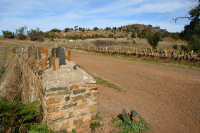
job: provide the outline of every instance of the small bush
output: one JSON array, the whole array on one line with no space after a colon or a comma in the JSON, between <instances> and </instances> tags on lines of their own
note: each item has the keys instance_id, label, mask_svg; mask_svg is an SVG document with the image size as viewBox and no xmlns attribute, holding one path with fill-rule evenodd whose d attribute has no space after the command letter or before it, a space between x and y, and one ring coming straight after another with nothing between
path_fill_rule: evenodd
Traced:
<instances>
[{"instance_id":1,"label":"small bush","mask_svg":"<svg viewBox=\"0 0 200 133\"><path fill-rule=\"evenodd\" d=\"M98 27L94 27L93 30L96 31L100 29Z\"/></svg>"},{"instance_id":2,"label":"small bush","mask_svg":"<svg viewBox=\"0 0 200 133\"><path fill-rule=\"evenodd\" d=\"M28 33L25 31L27 31L27 27L23 26L25 27L22 27L16 30L16 34L18 39L21 40L25 40L26 39L26 35L24 34Z\"/></svg>"},{"instance_id":3,"label":"small bush","mask_svg":"<svg viewBox=\"0 0 200 133\"><path fill-rule=\"evenodd\" d=\"M67 31L74 30L70 28L66 28L65 27L64 32L69 32Z\"/></svg>"},{"instance_id":4,"label":"small bush","mask_svg":"<svg viewBox=\"0 0 200 133\"><path fill-rule=\"evenodd\" d=\"M94 122L90 124L90 128L92 132L95 132L96 129L101 127L103 126L99 123L101 122Z\"/></svg>"},{"instance_id":5,"label":"small bush","mask_svg":"<svg viewBox=\"0 0 200 133\"><path fill-rule=\"evenodd\" d=\"M178 49L178 45L176 43L174 46L173 44L173 49Z\"/></svg>"},{"instance_id":6,"label":"small bush","mask_svg":"<svg viewBox=\"0 0 200 133\"><path fill-rule=\"evenodd\" d=\"M44 41L44 33L42 31L41 32L39 28L35 29L36 30L33 29L29 31L28 32L29 38L30 36L31 41Z\"/></svg>"},{"instance_id":7,"label":"small bush","mask_svg":"<svg viewBox=\"0 0 200 133\"><path fill-rule=\"evenodd\" d=\"M14 37L14 33L9 31L2 31L3 35L4 38L13 39Z\"/></svg>"},{"instance_id":8,"label":"small bush","mask_svg":"<svg viewBox=\"0 0 200 133\"><path fill-rule=\"evenodd\" d=\"M102 130L102 126L101 121L103 120L102 115L101 117L99 113L97 113L94 119L95 121L90 124L90 126L91 132L95 132L97 128L98 129L101 128Z\"/></svg>"},{"instance_id":9,"label":"small bush","mask_svg":"<svg viewBox=\"0 0 200 133\"><path fill-rule=\"evenodd\" d=\"M191 41L190 41L188 46L190 50L192 50L199 53L200 51L200 40L198 36L193 35Z\"/></svg>"},{"instance_id":10,"label":"small bush","mask_svg":"<svg viewBox=\"0 0 200 133\"><path fill-rule=\"evenodd\" d=\"M44 35L44 36L52 41L54 41L54 38L55 40L58 36L54 33L56 32L46 32Z\"/></svg>"},{"instance_id":11,"label":"small bush","mask_svg":"<svg viewBox=\"0 0 200 133\"><path fill-rule=\"evenodd\" d=\"M140 121L136 121L131 118L133 114L137 114L134 112L129 113L131 114L127 113L125 112L127 111L123 111L122 114L121 114L117 117L113 119L113 123L116 128L120 128L122 130L118 133L141 133L146 130L148 129L148 127L147 123L143 120L141 119Z\"/></svg>"},{"instance_id":12,"label":"small bush","mask_svg":"<svg viewBox=\"0 0 200 133\"><path fill-rule=\"evenodd\" d=\"M46 124L33 124L28 132L29 133L54 133L51 129L50 130Z\"/></svg>"},{"instance_id":13,"label":"small bush","mask_svg":"<svg viewBox=\"0 0 200 133\"><path fill-rule=\"evenodd\" d=\"M11 102L5 99L0 98L0 115L0 132L6 132L9 130L11 130L11 132L20 133L26 133L30 129L32 125L40 122L42 118L40 111L40 107L38 106L38 102L34 102L29 104L24 104L15 102Z\"/></svg>"},{"instance_id":14,"label":"small bush","mask_svg":"<svg viewBox=\"0 0 200 133\"><path fill-rule=\"evenodd\" d=\"M156 34L150 35L149 36L147 39L150 45L154 48L156 48L158 44L159 41L161 40L160 35L159 33L154 33Z\"/></svg>"},{"instance_id":15,"label":"small bush","mask_svg":"<svg viewBox=\"0 0 200 133\"><path fill-rule=\"evenodd\" d=\"M136 38L136 33L134 32L132 32L131 36L132 38Z\"/></svg>"},{"instance_id":16,"label":"small bush","mask_svg":"<svg viewBox=\"0 0 200 133\"><path fill-rule=\"evenodd\" d=\"M77 133L75 129L72 129L72 133Z\"/></svg>"},{"instance_id":17,"label":"small bush","mask_svg":"<svg viewBox=\"0 0 200 133\"><path fill-rule=\"evenodd\" d=\"M52 29L51 28L50 32L61 32L61 30L56 28Z\"/></svg>"},{"instance_id":18,"label":"small bush","mask_svg":"<svg viewBox=\"0 0 200 133\"><path fill-rule=\"evenodd\" d=\"M181 50L185 51L189 51L189 47L185 45L181 45Z\"/></svg>"},{"instance_id":19,"label":"small bush","mask_svg":"<svg viewBox=\"0 0 200 133\"><path fill-rule=\"evenodd\" d=\"M109 34L109 38L113 38L113 34Z\"/></svg>"}]
</instances>

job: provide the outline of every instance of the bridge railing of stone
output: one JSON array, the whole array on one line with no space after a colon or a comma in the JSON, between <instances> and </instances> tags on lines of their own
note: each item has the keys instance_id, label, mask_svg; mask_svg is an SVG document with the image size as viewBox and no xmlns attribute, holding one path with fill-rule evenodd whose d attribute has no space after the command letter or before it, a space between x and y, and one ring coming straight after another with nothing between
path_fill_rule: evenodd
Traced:
<instances>
[{"instance_id":1,"label":"bridge railing of stone","mask_svg":"<svg viewBox=\"0 0 200 133\"><path fill-rule=\"evenodd\" d=\"M9 64L1 82L0 89L0 96L8 98L10 100L15 100L17 96L24 104L29 103L35 101L35 100L40 101L43 111L43 122L45 123L56 132L66 131L71 132L72 128L79 132L83 133L88 131L90 124L92 120L95 116L97 112L97 98L98 90L96 85L96 81L92 77L79 67L75 62L71 61L71 55L70 51L60 47L51 49L31 46L32 47L22 47L15 49L18 51L12 60L10 60Z\"/></svg>"},{"instance_id":2,"label":"bridge railing of stone","mask_svg":"<svg viewBox=\"0 0 200 133\"><path fill-rule=\"evenodd\" d=\"M200 65L200 54L193 51L188 52L183 50L167 49L162 50L160 49L145 48L129 47L128 48L120 47L118 48L110 46L106 47L105 47L85 46L80 44L75 44L71 45L67 45L68 48L73 49L85 50L87 51L99 53L104 53L110 55L124 55L128 56L145 57L150 57L162 59L166 59L178 61L184 61L188 63L193 63L197 65Z\"/></svg>"}]
</instances>

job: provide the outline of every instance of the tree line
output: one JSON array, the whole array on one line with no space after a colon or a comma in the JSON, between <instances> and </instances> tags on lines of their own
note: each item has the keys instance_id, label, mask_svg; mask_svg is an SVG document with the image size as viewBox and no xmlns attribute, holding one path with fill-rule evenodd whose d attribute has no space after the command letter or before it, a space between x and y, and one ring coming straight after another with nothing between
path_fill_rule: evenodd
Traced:
<instances>
[{"instance_id":1,"label":"tree line","mask_svg":"<svg viewBox=\"0 0 200 133\"><path fill-rule=\"evenodd\" d=\"M125 37L123 36L116 36L116 33L123 32L128 33L127 36L131 34L131 38L143 38L147 39L150 45L154 48L156 48L160 40L165 37L170 37L176 40L179 39L185 40L187 41L189 45L184 48L189 51L191 51L192 50L196 52L200 52L200 17L199 19L200 11L200 0L197 0L197 5L189 11L189 16L185 17L178 17L177 16L176 21L181 18L185 18L189 20L190 22L189 24L185 26L183 31L179 33L171 33L158 27L153 27L150 25L146 26L137 24L118 27L107 27L103 29L101 28L95 27L91 29L89 28L85 28L77 26L74 26L74 28L66 28L62 30L56 28L49 30L51 31L45 32L41 31L39 28L35 29L27 30L27 27L22 27L18 29L17 29L15 33L7 30L6 31L2 31L4 39L5 38L10 38L8 39L16 38L22 40L29 39L33 41L42 41L46 38L53 40L56 38L59 38L59 33L61 32L78 31L84 32L93 31L100 31L98 30L106 31L110 31L108 38L115 38ZM67 36L66 39L79 39L98 38L102 38L106 37L100 34L96 34L94 35L89 36L85 36L77 35Z\"/></svg>"}]
</instances>

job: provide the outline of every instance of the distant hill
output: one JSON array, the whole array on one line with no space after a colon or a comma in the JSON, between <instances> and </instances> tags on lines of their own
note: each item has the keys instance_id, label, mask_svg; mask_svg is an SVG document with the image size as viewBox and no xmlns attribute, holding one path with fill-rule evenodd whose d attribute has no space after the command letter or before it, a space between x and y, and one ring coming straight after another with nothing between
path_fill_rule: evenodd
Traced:
<instances>
[{"instance_id":1,"label":"distant hill","mask_svg":"<svg viewBox=\"0 0 200 133\"><path fill-rule=\"evenodd\" d=\"M148 30L154 32L167 32L167 30L165 29L160 29L160 27L154 27L151 25L137 24L130 24L132 25L128 25L117 28L119 29L131 31L140 30L140 31L144 30Z\"/></svg>"}]
</instances>

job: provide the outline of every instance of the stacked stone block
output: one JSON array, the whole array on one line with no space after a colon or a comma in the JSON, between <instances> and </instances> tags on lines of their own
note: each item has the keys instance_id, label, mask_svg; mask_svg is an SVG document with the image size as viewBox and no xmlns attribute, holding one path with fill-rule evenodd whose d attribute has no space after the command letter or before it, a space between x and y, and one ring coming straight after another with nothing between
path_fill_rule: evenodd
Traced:
<instances>
[{"instance_id":1,"label":"stacked stone block","mask_svg":"<svg viewBox=\"0 0 200 133\"><path fill-rule=\"evenodd\" d=\"M62 132L67 130L69 133L73 128L78 132L83 132L86 130L88 130L92 119L97 113L97 96L98 92L97 87L93 78L81 69L79 68L74 69L75 63L71 62L67 62L66 65L60 66L60 69L58 71L54 71L50 68L51 69L46 70L43 76L43 84L45 93L46 109L44 115L47 123L50 128L57 132Z\"/></svg>"}]
</instances>

